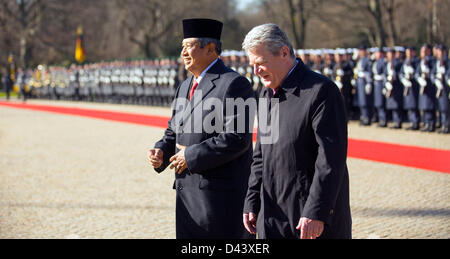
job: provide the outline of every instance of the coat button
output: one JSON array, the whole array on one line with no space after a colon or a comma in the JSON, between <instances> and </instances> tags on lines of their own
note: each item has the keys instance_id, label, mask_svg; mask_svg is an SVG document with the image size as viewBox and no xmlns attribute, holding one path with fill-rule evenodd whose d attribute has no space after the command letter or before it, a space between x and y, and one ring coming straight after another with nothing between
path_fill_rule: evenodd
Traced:
<instances>
[{"instance_id":1,"label":"coat button","mask_svg":"<svg viewBox=\"0 0 450 259\"><path fill-rule=\"evenodd\" d=\"M329 213L331 215L335 214L334 213L334 210L332 208Z\"/></svg>"},{"instance_id":2,"label":"coat button","mask_svg":"<svg viewBox=\"0 0 450 259\"><path fill-rule=\"evenodd\" d=\"M177 188L180 192L183 188L183 187L180 183L177 187Z\"/></svg>"}]
</instances>

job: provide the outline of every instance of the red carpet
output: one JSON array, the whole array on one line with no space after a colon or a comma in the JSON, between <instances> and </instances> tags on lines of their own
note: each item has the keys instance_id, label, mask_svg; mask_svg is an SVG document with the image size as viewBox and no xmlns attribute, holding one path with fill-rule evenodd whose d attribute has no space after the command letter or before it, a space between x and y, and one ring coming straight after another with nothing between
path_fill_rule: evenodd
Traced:
<instances>
[{"instance_id":1,"label":"red carpet","mask_svg":"<svg viewBox=\"0 0 450 259\"><path fill-rule=\"evenodd\" d=\"M354 139L349 138L348 143L348 156L350 157L374 161L405 166L423 169L450 174L450 150L444 150L404 145ZM9 107L27 109L51 112L63 114L75 115L100 119L130 123L155 127L166 128L169 117L119 112L68 107L41 105L20 103L0 101L0 105Z\"/></svg>"}]
</instances>

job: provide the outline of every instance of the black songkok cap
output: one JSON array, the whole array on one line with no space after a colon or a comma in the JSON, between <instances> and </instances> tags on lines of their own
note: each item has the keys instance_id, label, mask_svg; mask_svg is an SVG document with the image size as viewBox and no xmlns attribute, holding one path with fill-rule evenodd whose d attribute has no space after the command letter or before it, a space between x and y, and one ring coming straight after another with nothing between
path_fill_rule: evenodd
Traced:
<instances>
[{"instance_id":1,"label":"black songkok cap","mask_svg":"<svg viewBox=\"0 0 450 259\"><path fill-rule=\"evenodd\" d=\"M210 19L183 19L183 27L184 39L189 38L211 38L215 39L220 40L222 31L223 23L219 21Z\"/></svg>"}]
</instances>

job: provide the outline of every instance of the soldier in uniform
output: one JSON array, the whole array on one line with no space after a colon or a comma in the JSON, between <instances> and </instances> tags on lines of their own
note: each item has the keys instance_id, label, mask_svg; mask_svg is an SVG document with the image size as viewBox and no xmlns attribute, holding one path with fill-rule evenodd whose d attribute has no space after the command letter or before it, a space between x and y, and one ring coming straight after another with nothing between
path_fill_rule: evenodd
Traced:
<instances>
[{"instance_id":1,"label":"soldier in uniform","mask_svg":"<svg viewBox=\"0 0 450 259\"><path fill-rule=\"evenodd\" d=\"M79 74L83 73L81 71L81 67L75 66L74 69L73 74L74 72L74 97L77 101L81 100L80 87L81 89L81 75Z\"/></svg>"},{"instance_id":2,"label":"soldier in uniform","mask_svg":"<svg viewBox=\"0 0 450 259\"><path fill-rule=\"evenodd\" d=\"M416 50L414 46L408 46L405 52L406 56L404 61L401 67L400 74L400 80L404 88L403 93L403 108L407 113L408 120L412 125L406 130L418 130L419 128L418 98L419 88L414 76L415 74L415 68L417 67Z\"/></svg>"},{"instance_id":3,"label":"soldier in uniform","mask_svg":"<svg viewBox=\"0 0 450 259\"><path fill-rule=\"evenodd\" d=\"M367 55L367 50L365 46L361 46L359 49L359 59L354 70L354 74L356 77L356 95L357 101L360 111L360 124L364 126L370 125L373 111L373 98L372 79L371 62Z\"/></svg>"},{"instance_id":4,"label":"soldier in uniform","mask_svg":"<svg viewBox=\"0 0 450 259\"><path fill-rule=\"evenodd\" d=\"M311 68L314 72L322 74L323 72L324 64L322 58L322 50L315 50L314 52L313 50L312 56L313 62Z\"/></svg>"},{"instance_id":5,"label":"soldier in uniform","mask_svg":"<svg viewBox=\"0 0 450 259\"><path fill-rule=\"evenodd\" d=\"M337 49L335 53L335 63L333 69L333 80L340 90L344 98L344 101L347 114L349 114L351 110L351 83L350 83L352 75L352 68L349 62L346 61L346 51L343 49Z\"/></svg>"},{"instance_id":6,"label":"soldier in uniform","mask_svg":"<svg viewBox=\"0 0 450 259\"><path fill-rule=\"evenodd\" d=\"M385 71L385 90L386 104L386 108L388 112L392 114L393 126L390 128L400 129L402 124L403 114L402 116L403 107L402 103L403 99L403 87L400 81L399 76L402 65L402 62L398 59L394 57L394 52L391 48L387 53L387 57Z\"/></svg>"},{"instance_id":7,"label":"soldier in uniform","mask_svg":"<svg viewBox=\"0 0 450 259\"><path fill-rule=\"evenodd\" d=\"M175 59L171 59L173 60L170 60L169 82L169 105L171 104L174 98L175 94L177 88L180 83L178 76L178 70L180 69L176 60Z\"/></svg>"},{"instance_id":8,"label":"soldier in uniform","mask_svg":"<svg viewBox=\"0 0 450 259\"><path fill-rule=\"evenodd\" d=\"M3 82L6 94L7 101L10 97L10 92L12 87L12 83L11 76L9 72L5 70L5 73L3 75Z\"/></svg>"},{"instance_id":9,"label":"soldier in uniform","mask_svg":"<svg viewBox=\"0 0 450 259\"><path fill-rule=\"evenodd\" d=\"M8 63L9 65L7 70L5 84L5 88L7 100L11 99L10 98L10 91L14 89L13 88L15 81L15 65L12 54L11 53L8 57Z\"/></svg>"},{"instance_id":10,"label":"soldier in uniform","mask_svg":"<svg viewBox=\"0 0 450 259\"><path fill-rule=\"evenodd\" d=\"M359 106L357 101L356 92L356 85L357 75L354 74L356 66L356 62L359 54L357 49L349 48L348 48L344 51L347 53L343 56L345 57L345 61L351 71L349 71L349 73L350 79L349 77L350 95L350 106L349 119L358 120L359 120L360 116Z\"/></svg>"},{"instance_id":11,"label":"soldier in uniform","mask_svg":"<svg viewBox=\"0 0 450 259\"><path fill-rule=\"evenodd\" d=\"M415 76L416 80L419 84L420 88L419 93L419 98L418 107L421 112L422 120L424 127L421 131L429 132L433 132L435 129L435 120L436 116L435 111L435 103L436 87L432 84L430 76L433 65L433 60L431 54L431 45L426 44L421 47L420 54L421 59L418 64L416 69Z\"/></svg>"},{"instance_id":12,"label":"soldier in uniform","mask_svg":"<svg viewBox=\"0 0 450 259\"><path fill-rule=\"evenodd\" d=\"M322 71L323 75L324 75L331 79L333 78L333 69L335 64L334 55L335 51L330 49L327 50L326 49L324 53L325 59Z\"/></svg>"},{"instance_id":13,"label":"soldier in uniform","mask_svg":"<svg viewBox=\"0 0 450 259\"><path fill-rule=\"evenodd\" d=\"M387 125L386 109L385 104L386 106L386 101L384 92L385 86L385 76L386 78L385 71L386 63L384 57L384 52L382 48L374 48L375 54L375 59L372 65L373 83L374 93L373 92L374 99L374 106L376 110L378 119L378 127L386 127Z\"/></svg>"},{"instance_id":14,"label":"soldier in uniform","mask_svg":"<svg viewBox=\"0 0 450 259\"><path fill-rule=\"evenodd\" d=\"M304 55L302 56L300 56L303 61L304 58L304 63L308 68L312 68L314 62L313 61L311 57L312 51L309 49L305 49L304 51Z\"/></svg>"},{"instance_id":15,"label":"soldier in uniform","mask_svg":"<svg viewBox=\"0 0 450 259\"><path fill-rule=\"evenodd\" d=\"M442 44L437 47L437 58L433 68L431 72L431 79L434 84L436 88L436 103L438 111L440 114L441 130L438 132L446 134L449 133L449 93L448 80L444 80L447 74L448 76L449 64L446 54L446 47Z\"/></svg>"},{"instance_id":16,"label":"soldier in uniform","mask_svg":"<svg viewBox=\"0 0 450 259\"><path fill-rule=\"evenodd\" d=\"M450 62L448 58L447 61L448 59L447 64L448 64L446 73L445 77L445 81L444 88L447 88L448 93L447 97L450 99ZM441 132L444 133L448 133L448 129L447 132ZM448 112L449 114L450 112L450 111ZM450 100L448 101L450 102ZM449 116L450 118L450 115Z\"/></svg>"},{"instance_id":17,"label":"soldier in uniform","mask_svg":"<svg viewBox=\"0 0 450 259\"><path fill-rule=\"evenodd\" d=\"M27 96L26 86L28 78L27 80L27 77L26 70L25 70L21 68L18 70L17 77L17 82L19 86L19 94L18 98L22 97L22 101L25 102L26 102Z\"/></svg>"},{"instance_id":18,"label":"soldier in uniform","mask_svg":"<svg viewBox=\"0 0 450 259\"><path fill-rule=\"evenodd\" d=\"M152 97L153 91L152 87L153 65L153 61L151 60L149 60L145 62L144 70L143 85L143 86L144 103L147 105L151 105L152 103Z\"/></svg>"},{"instance_id":19,"label":"soldier in uniform","mask_svg":"<svg viewBox=\"0 0 450 259\"><path fill-rule=\"evenodd\" d=\"M102 67L100 74L101 75L100 80L100 94L102 102L108 102L109 99L111 95L112 90L111 87L111 74L110 63L104 63Z\"/></svg>"},{"instance_id":20,"label":"soldier in uniform","mask_svg":"<svg viewBox=\"0 0 450 259\"><path fill-rule=\"evenodd\" d=\"M183 60L180 56L177 60L177 75L176 86L178 89L179 83L180 83L184 81L187 77L187 71L184 66ZM227 66L229 67L231 62L229 61L227 62L229 62ZM228 55L228 60L230 60L229 56Z\"/></svg>"},{"instance_id":21,"label":"soldier in uniform","mask_svg":"<svg viewBox=\"0 0 450 259\"><path fill-rule=\"evenodd\" d=\"M405 48L401 46L396 46L394 47L395 53L395 57L394 57L396 61L396 62L400 62L402 63L404 61L405 57Z\"/></svg>"}]
</instances>

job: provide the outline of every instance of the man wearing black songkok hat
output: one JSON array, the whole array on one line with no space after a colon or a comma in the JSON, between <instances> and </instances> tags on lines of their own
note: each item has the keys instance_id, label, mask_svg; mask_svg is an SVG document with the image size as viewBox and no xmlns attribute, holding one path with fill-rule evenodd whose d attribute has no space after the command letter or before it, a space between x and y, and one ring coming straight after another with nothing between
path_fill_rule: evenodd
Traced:
<instances>
[{"instance_id":1,"label":"man wearing black songkok hat","mask_svg":"<svg viewBox=\"0 0 450 259\"><path fill-rule=\"evenodd\" d=\"M221 51L221 40L222 22L208 19L183 19L183 29L184 37L181 54L185 67L193 75L183 82L176 91L172 117L162 139L148 153L148 160L158 173L169 167L175 168L176 210L176 238L250 238L250 234L245 229L242 222L242 213L252 158L252 134L253 118L250 109L242 111L225 105L226 100L242 100L256 103L253 90L248 80L225 66L219 58ZM241 123L245 124L245 129L234 127ZM214 130L206 129L209 122ZM206 106L211 109L201 109Z\"/></svg>"}]
</instances>

